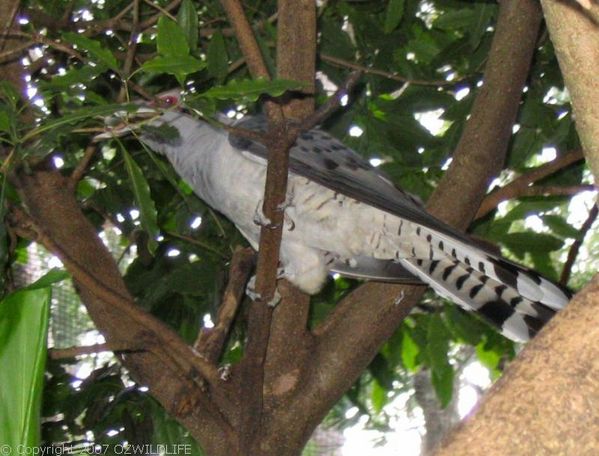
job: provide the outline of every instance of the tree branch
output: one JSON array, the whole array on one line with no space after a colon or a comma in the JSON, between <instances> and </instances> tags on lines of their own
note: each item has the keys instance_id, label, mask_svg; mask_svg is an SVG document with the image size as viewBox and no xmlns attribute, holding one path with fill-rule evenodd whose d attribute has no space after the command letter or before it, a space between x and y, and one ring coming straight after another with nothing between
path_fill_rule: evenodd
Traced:
<instances>
[{"instance_id":1,"label":"tree branch","mask_svg":"<svg viewBox=\"0 0 599 456\"><path fill-rule=\"evenodd\" d=\"M248 21L242 6L238 0L221 0L221 3L234 30L243 54L251 74L256 78L260 78L270 79L270 75L266 66L259 47L252 30L251 26Z\"/></svg>"},{"instance_id":2,"label":"tree branch","mask_svg":"<svg viewBox=\"0 0 599 456\"><path fill-rule=\"evenodd\" d=\"M590 455L599 453L599 442L597 438L597 411L599 407L599 343L599 273L575 298L551 320L508 367L500 379L483 398L475 414L445 442L435 456L452 456L457 454L467 456L489 455L496 456L509 454L532 455L547 454Z\"/></svg>"},{"instance_id":3,"label":"tree branch","mask_svg":"<svg viewBox=\"0 0 599 456\"><path fill-rule=\"evenodd\" d=\"M288 168L288 151L295 138L290 141L282 110L272 102L268 101L265 105L269 126L267 134L268 161L263 206L263 213L267 221L261 228L256 276L256 292L260 298L251 304L248 319L248 334L244 358L241 367L244 380L241 386L241 394L245 402L241 412L239 447L249 454L259 454L260 443L263 436L263 420L264 368L268 347L273 307L269 304L275 295L277 270L282 234L284 209L283 205L286 198ZM222 5L236 34L241 49L251 74L255 77L271 79L259 47L241 4L238 0L221 0ZM283 36L286 31L279 29L279 37Z\"/></svg>"},{"instance_id":4,"label":"tree branch","mask_svg":"<svg viewBox=\"0 0 599 456\"><path fill-rule=\"evenodd\" d=\"M139 0L135 0L132 2L133 8L133 16L132 29L130 35L125 58L122 70L122 77L126 84L122 86L116 101L120 104L126 100L128 94L127 89L127 81L131 73L137 49L137 41L139 34Z\"/></svg>"},{"instance_id":5,"label":"tree branch","mask_svg":"<svg viewBox=\"0 0 599 456\"><path fill-rule=\"evenodd\" d=\"M96 234L95 229L83 215L72 192L67 184L68 179L55 172L38 171L30 175L23 174L18 177L17 184L24 201L27 205L31 219L14 207L11 215L25 225L25 230L35 229L39 241L60 258L73 276L76 286L92 318L109 343L121 347L136 348L133 352L122 354L122 360L140 382L149 386L156 398L208 447L215 449L230 437L225 437L233 432L226 416L230 415L231 401L226 392L227 386L218 377L216 367L194 353L173 330L139 308L130 296L112 257ZM197 402L201 407L187 407ZM210 396L204 391L209 384Z\"/></svg>"},{"instance_id":6,"label":"tree branch","mask_svg":"<svg viewBox=\"0 0 599 456\"><path fill-rule=\"evenodd\" d=\"M518 177L511 182L487 195L481 204L475 217L476 220L483 217L493 210L503 201L525 195L531 184L551 175L558 171L563 169L572 164L584 159L581 149L559 156L550 162L542 165Z\"/></svg>"},{"instance_id":7,"label":"tree branch","mask_svg":"<svg viewBox=\"0 0 599 456\"><path fill-rule=\"evenodd\" d=\"M466 126L451 166L429 202L429 208L433 214L454 225L463 229L474 216L491 178L498 173L503 163L511 135L511 126L514 121L536 43L541 17L538 6L534 0L506 0L501 2L498 23L486 67L483 87L478 91L471 117ZM424 287L406 287L369 283L360 287L341 301L321 326L315 329L316 345L311 350L310 375L303 378L290 407L295 413L306 416L314 425L319 422L328 410L351 385L375 355L380 346L395 330L422 294ZM274 435L297 424L293 417L284 415L270 431ZM305 440L310 436L306 430Z\"/></svg>"},{"instance_id":8,"label":"tree branch","mask_svg":"<svg viewBox=\"0 0 599 456\"><path fill-rule=\"evenodd\" d=\"M305 118L300 127L301 131L306 131L315 127L323 122L338 109L341 103L341 99L349 94L360 80L362 73L359 71L353 71L342 85L331 97L329 97L325 103L319 107L317 111Z\"/></svg>"},{"instance_id":9,"label":"tree branch","mask_svg":"<svg viewBox=\"0 0 599 456\"><path fill-rule=\"evenodd\" d=\"M97 344L89 346L78 346L61 349L53 348L48 350L49 357L55 360L73 358L78 356L94 354L111 351L111 352L131 350L129 347L119 347L106 343L101 344Z\"/></svg>"},{"instance_id":10,"label":"tree branch","mask_svg":"<svg viewBox=\"0 0 599 456\"><path fill-rule=\"evenodd\" d=\"M599 27L597 19L599 15L599 4L594 3L590 10L582 10L571 2L552 0L542 0L541 3L550 37L554 47L555 51L565 83L570 95L577 131L588 163L596 182L599 182L599 116L599 91L597 85L597 70L599 66Z\"/></svg>"},{"instance_id":11,"label":"tree branch","mask_svg":"<svg viewBox=\"0 0 599 456\"><path fill-rule=\"evenodd\" d=\"M394 73L370 67L354 62L349 61L333 56L327 54L319 53L319 58L323 61L335 66L350 69L361 72L365 74L370 74L383 77L390 80L417 85L442 87L445 86L452 86L463 80L464 78L449 80L427 80L413 79Z\"/></svg>"},{"instance_id":12,"label":"tree branch","mask_svg":"<svg viewBox=\"0 0 599 456\"><path fill-rule=\"evenodd\" d=\"M581 247L587 233L591 228L599 213L599 207L595 203L590 210L587 218L580 229L578 238L575 239L570 249L560 277L560 283L565 286L567 285L571 272L572 267Z\"/></svg>"},{"instance_id":13,"label":"tree branch","mask_svg":"<svg viewBox=\"0 0 599 456\"><path fill-rule=\"evenodd\" d=\"M229 270L229 281L223 295L222 301L217 314L216 325L212 328L204 328L200 333L193 347L211 363L217 363L221 355L239 306L244 295L246 285L253 269L255 256L252 250L248 248L237 248L234 253Z\"/></svg>"},{"instance_id":14,"label":"tree branch","mask_svg":"<svg viewBox=\"0 0 599 456\"><path fill-rule=\"evenodd\" d=\"M97 146L95 143L92 143L87 146L84 152L84 156L79 162L71 174L70 179L69 185L74 188L84 176L96 152Z\"/></svg>"}]
</instances>

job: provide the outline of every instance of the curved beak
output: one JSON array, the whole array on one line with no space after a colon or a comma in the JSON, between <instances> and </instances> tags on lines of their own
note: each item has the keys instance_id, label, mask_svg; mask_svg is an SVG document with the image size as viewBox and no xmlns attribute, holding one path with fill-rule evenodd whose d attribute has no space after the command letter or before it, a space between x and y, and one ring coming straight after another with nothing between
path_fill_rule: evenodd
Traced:
<instances>
[{"instance_id":1,"label":"curved beak","mask_svg":"<svg viewBox=\"0 0 599 456\"><path fill-rule=\"evenodd\" d=\"M168 99L168 97L174 97L178 100L181 96L181 92L178 88L157 94L153 101L143 100L137 100L132 103L139 105L139 108L134 112L119 111L104 119L105 125L105 131L93 137L93 142L98 142L116 137L122 137L138 129L150 120L155 118L161 115L165 108L173 108L172 104L165 104L162 100Z\"/></svg>"}]
</instances>

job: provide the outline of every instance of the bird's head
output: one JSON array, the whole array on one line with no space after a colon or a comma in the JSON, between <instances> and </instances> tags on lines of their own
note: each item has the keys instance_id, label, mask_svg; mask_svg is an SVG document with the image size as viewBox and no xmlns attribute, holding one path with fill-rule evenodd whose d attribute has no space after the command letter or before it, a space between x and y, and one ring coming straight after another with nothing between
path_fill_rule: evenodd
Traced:
<instances>
[{"instance_id":1,"label":"bird's head","mask_svg":"<svg viewBox=\"0 0 599 456\"><path fill-rule=\"evenodd\" d=\"M182 109L182 92L178 89L173 89L159 94L149 100L137 100L132 103L139 107L132 112L118 111L105 119L105 131L95 136L93 141L97 142L117 137L125 136L133 132L156 129L161 124L160 120L166 113L179 113Z\"/></svg>"}]
</instances>

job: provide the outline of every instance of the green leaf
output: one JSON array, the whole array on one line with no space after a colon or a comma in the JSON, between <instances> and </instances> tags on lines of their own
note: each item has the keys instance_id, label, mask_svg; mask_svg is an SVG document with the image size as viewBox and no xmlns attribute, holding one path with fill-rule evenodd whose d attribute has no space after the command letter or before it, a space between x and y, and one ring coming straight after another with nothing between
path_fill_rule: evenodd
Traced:
<instances>
[{"instance_id":1,"label":"green leaf","mask_svg":"<svg viewBox=\"0 0 599 456\"><path fill-rule=\"evenodd\" d=\"M199 95L201 97L218 99L222 100L253 101L257 101L260 96L266 94L273 96L280 96L285 92L291 90L298 90L305 86L303 82L279 79L270 81L264 79L246 80L235 80L228 83L227 85L214 87Z\"/></svg>"},{"instance_id":2,"label":"green leaf","mask_svg":"<svg viewBox=\"0 0 599 456\"><path fill-rule=\"evenodd\" d=\"M217 107L217 100L212 98L202 98L197 96L191 97L187 96L185 99L185 104L192 109L201 113L206 117L211 117L215 116L218 110Z\"/></svg>"},{"instance_id":3,"label":"green leaf","mask_svg":"<svg viewBox=\"0 0 599 456\"><path fill-rule=\"evenodd\" d=\"M439 314L435 314L430 316L427 332L427 353L430 365L434 368L435 365L439 365L448 364L447 353L449 349L449 333Z\"/></svg>"},{"instance_id":4,"label":"green leaf","mask_svg":"<svg viewBox=\"0 0 599 456\"><path fill-rule=\"evenodd\" d=\"M494 376L499 375L499 364L502 358L502 354L492 348L487 347L485 343L481 342L476 347L476 352L478 360L486 367L490 370Z\"/></svg>"},{"instance_id":5,"label":"green leaf","mask_svg":"<svg viewBox=\"0 0 599 456\"><path fill-rule=\"evenodd\" d=\"M158 53L165 57L189 57L190 47L189 47L185 31L174 21L162 15L158 21L157 30L157 47Z\"/></svg>"},{"instance_id":6,"label":"green leaf","mask_svg":"<svg viewBox=\"0 0 599 456\"><path fill-rule=\"evenodd\" d=\"M451 30L466 29L471 27L475 18L474 17L474 10L467 8L462 8L455 10L450 10L446 11L435 19L433 23L434 27L444 30L453 31Z\"/></svg>"},{"instance_id":7,"label":"green leaf","mask_svg":"<svg viewBox=\"0 0 599 456\"><path fill-rule=\"evenodd\" d=\"M110 104L106 105L88 107L73 111L69 114L57 119L52 120L44 123L35 129L29 132L24 138L25 141L45 132L56 129L59 127L69 124L83 121L93 117L105 117L119 111L134 112L140 107L134 104Z\"/></svg>"},{"instance_id":8,"label":"green leaf","mask_svg":"<svg viewBox=\"0 0 599 456\"><path fill-rule=\"evenodd\" d=\"M415 372L418 366L417 359L420 352L420 349L418 345L410 335L408 331L404 329L402 332L403 334L402 343L401 347L402 347L401 357L403 365L411 372Z\"/></svg>"},{"instance_id":9,"label":"green leaf","mask_svg":"<svg viewBox=\"0 0 599 456\"><path fill-rule=\"evenodd\" d=\"M16 108L17 104L21 98L20 94L9 81L0 81L0 97L8 102L12 108Z\"/></svg>"},{"instance_id":10,"label":"green leaf","mask_svg":"<svg viewBox=\"0 0 599 456\"><path fill-rule=\"evenodd\" d=\"M105 65L99 64L101 65L92 66L86 65L82 67L69 70L63 75L53 76L49 82L40 82L40 87L61 90L68 88L76 84L83 83L87 83L108 69Z\"/></svg>"},{"instance_id":11,"label":"green leaf","mask_svg":"<svg viewBox=\"0 0 599 456\"><path fill-rule=\"evenodd\" d=\"M431 375L432 383L439 399L444 408L451 400L453 389L453 381L454 373L448 359L449 343L450 334L441 318L439 314L433 314L429 321L427 335L427 343L426 347L428 360L431 370Z\"/></svg>"},{"instance_id":12,"label":"green leaf","mask_svg":"<svg viewBox=\"0 0 599 456\"><path fill-rule=\"evenodd\" d=\"M208 46L206 60L207 58L207 68L209 73L219 81L223 81L228 73L228 56L224 38L220 32L216 32L212 37Z\"/></svg>"},{"instance_id":13,"label":"green leaf","mask_svg":"<svg viewBox=\"0 0 599 456\"><path fill-rule=\"evenodd\" d=\"M475 20L472 25L468 30L470 34L469 44L473 50L478 48L481 42L483 36L487 31L489 23L496 14L498 6L497 4L476 3L474 17Z\"/></svg>"},{"instance_id":14,"label":"green leaf","mask_svg":"<svg viewBox=\"0 0 599 456\"><path fill-rule=\"evenodd\" d=\"M371 398L372 404L376 413L380 413L388 401L387 394L387 389L383 388L376 380L372 382L372 387Z\"/></svg>"},{"instance_id":15,"label":"green leaf","mask_svg":"<svg viewBox=\"0 0 599 456\"><path fill-rule=\"evenodd\" d=\"M442 407L446 407L451 401L453 395L454 369L448 364L431 370L431 381Z\"/></svg>"},{"instance_id":16,"label":"green leaf","mask_svg":"<svg viewBox=\"0 0 599 456\"><path fill-rule=\"evenodd\" d=\"M502 238L502 242L515 254L520 258L522 258L524 253L528 252L533 253L541 253L558 250L563 246L563 240L549 234L544 233L526 232L517 232L515 233L508 233Z\"/></svg>"},{"instance_id":17,"label":"green leaf","mask_svg":"<svg viewBox=\"0 0 599 456\"><path fill-rule=\"evenodd\" d=\"M52 285L60 282L70 278L70 274L66 271L58 268L53 268L49 271L42 277L35 282L31 284L26 287L27 290L32 290L50 287Z\"/></svg>"},{"instance_id":18,"label":"green leaf","mask_svg":"<svg viewBox=\"0 0 599 456\"><path fill-rule=\"evenodd\" d=\"M2 110L1 112L0 110L0 131L9 133L11 130L11 121L9 116L7 112Z\"/></svg>"},{"instance_id":19,"label":"green leaf","mask_svg":"<svg viewBox=\"0 0 599 456\"><path fill-rule=\"evenodd\" d=\"M402 18L404 10L404 0L390 0L387 7L386 12L384 27L384 33L388 34L395 30L399 24Z\"/></svg>"},{"instance_id":20,"label":"green leaf","mask_svg":"<svg viewBox=\"0 0 599 456\"><path fill-rule=\"evenodd\" d=\"M447 318L446 322L448 327L456 337L473 346L479 343L482 335L486 329L481 322L458 307L454 305L448 305L445 309L445 314Z\"/></svg>"},{"instance_id":21,"label":"green leaf","mask_svg":"<svg viewBox=\"0 0 599 456\"><path fill-rule=\"evenodd\" d=\"M190 0L183 0L179 9L177 16L177 22L184 33L190 50L193 52L197 50L199 36L198 33L198 14L193 2Z\"/></svg>"},{"instance_id":22,"label":"green leaf","mask_svg":"<svg viewBox=\"0 0 599 456\"><path fill-rule=\"evenodd\" d=\"M149 185L137 163L132 158L119 140L119 144L123 154L127 172L133 188L135 199L140 211L140 219L142 227L149 235L148 247L151 253L156 252L157 244L156 238L159 234L159 230L157 220L157 211L151 196Z\"/></svg>"},{"instance_id":23,"label":"green leaf","mask_svg":"<svg viewBox=\"0 0 599 456\"><path fill-rule=\"evenodd\" d=\"M563 238L569 238L576 239L580 237L581 232L568 223L563 217L557 215L548 214L540 216L543 221L552 231L558 235Z\"/></svg>"},{"instance_id":24,"label":"green leaf","mask_svg":"<svg viewBox=\"0 0 599 456\"><path fill-rule=\"evenodd\" d=\"M5 221L7 206L5 202L7 194L8 185L7 178L7 173L6 171L1 175L0 204L0 292L3 297L6 290L6 280L7 276L6 271L9 264L9 256L10 258L9 245L10 245L7 227L7 223Z\"/></svg>"},{"instance_id":25,"label":"green leaf","mask_svg":"<svg viewBox=\"0 0 599 456\"><path fill-rule=\"evenodd\" d=\"M0 302L0 377L0 442L15 450L20 446L27 448L36 448L40 442L40 413L47 348L46 346L51 292L49 287L30 290L20 290L9 295Z\"/></svg>"},{"instance_id":26,"label":"green leaf","mask_svg":"<svg viewBox=\"0 0 599 456\"><path fill-rule=\"evenodd\" d=\"M119 71L118 64L116 59L109 49L100 42L89 38L83 35L72 32L67 32L62 35L64 39L87 53L91 59L117 72Z\"/></svg>"},{"instance_id":27,"label":"green leaf","mask_svg":"<svg viewBox=\"0 0 599 456\"><path fill-rule=\"evenodd\" d=\"M152 73L166 73L176 75L187 75L203 69L205 67L205 63L190 55L186 55L184 56L158 56L144 63L141 68L146 71Z\"/></svg>"}]
</instances>

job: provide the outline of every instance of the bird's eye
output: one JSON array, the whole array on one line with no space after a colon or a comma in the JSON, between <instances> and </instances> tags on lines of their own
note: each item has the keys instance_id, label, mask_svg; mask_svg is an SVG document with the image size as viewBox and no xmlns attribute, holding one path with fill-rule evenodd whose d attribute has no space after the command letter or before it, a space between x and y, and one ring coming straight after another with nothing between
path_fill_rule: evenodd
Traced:
<instances>
[{"instance_id":1,"label":"bird's eye","mask_svg":"<svg viewBox=\"0 0 599 456\"><path fill-rule=\"evenodd\" d=\"M172 106L178 103L178 99L177 97L172 95L167 95L169 96L162 97L161 100L164 105L168 106Z\"/></svg>"}]
</instances>

